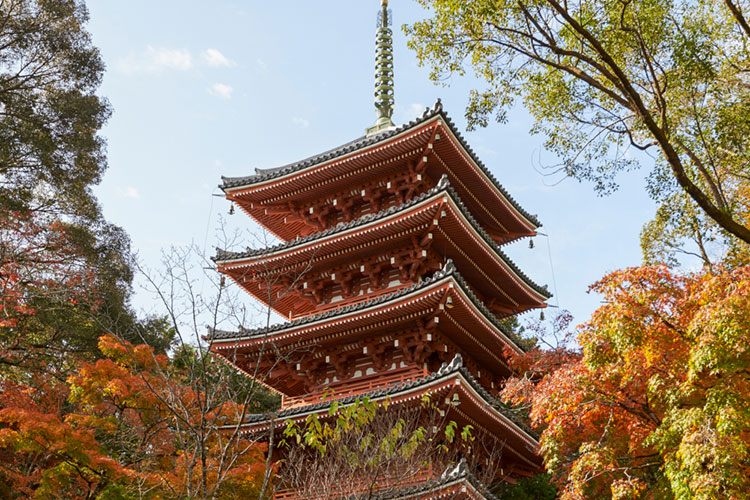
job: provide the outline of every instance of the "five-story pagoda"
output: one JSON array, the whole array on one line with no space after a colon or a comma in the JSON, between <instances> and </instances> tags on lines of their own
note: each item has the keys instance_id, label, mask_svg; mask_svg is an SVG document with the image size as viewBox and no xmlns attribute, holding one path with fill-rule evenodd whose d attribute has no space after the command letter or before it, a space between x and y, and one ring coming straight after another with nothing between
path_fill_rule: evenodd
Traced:
<instances>
[{"instance_id":1,"label":"five-story pagoda","mask_svg":"<svg viewBox=\"0 0 750 500\"><path fill-rule=\"evenodd\" d=\"M260 432L289 419L302 421L312 413L326 414L332 402L364 397L409 405L427 393L439 400L462 402L448 405L449 418L503 439L504 447L498 479L508 481L540 471L536 440L493 395L511 373L505 353L521 350L502 319L544 305L549 293L534 283L502 252L501 245L536 234L539 222L516 203L469 148L438 102L418 118L402 126L393 125L393 71L392 38L387 0L383 1L377 33L375 102L378 120L365 136L314 157L246 177L224 178L221 187L229 200L284 242L273 247L236 253L219 250L215 260L220 271L288 321L265 329L212 332L212 350L248 373L265 373L263 382L282 394L282 406L275 419L253 414L246 421L246 432ZM403 493L402 498L430 498L453 492L472 497L488 496L469 471L459 468Z\"/></svg>"}]
</instances>

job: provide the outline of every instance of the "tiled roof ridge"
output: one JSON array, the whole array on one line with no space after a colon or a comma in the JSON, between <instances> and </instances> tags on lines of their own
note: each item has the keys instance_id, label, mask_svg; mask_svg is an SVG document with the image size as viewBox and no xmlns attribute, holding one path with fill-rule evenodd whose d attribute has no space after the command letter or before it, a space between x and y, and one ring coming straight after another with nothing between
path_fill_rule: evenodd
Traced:
<instances>
[{"instance_id":1,"label":"tiled roof ridge","mask_svg":"<svg viewBox=\"0 0 750 500\"><path fill-rule=\"evenodd\" d=\"M369 213L361 216L349 222L341 222L336 225L322 231L265 248L259 249L248 249L244 252L232 252L217 248L217 255L211 259L216 262L225 260L245 258L272 253L320 239L386 217L415 205L445 189L449 183L445 174L433 188L399 205L395 205L375 213Z\"/></svg>"},{"instance_id":2,"label":"tiled roof ridge","mask_svg":"<svg viewBox=\"0 0 750 500\"><path fill-rule=\"evenodd\" d=\"M343 145L312 157L280 167L265 169L255 169L257 174L249 176L231 177L222 176L223 183L219 187L225 191L231 188L254 183L279 177L344 155L358 150L399 134L409 129L417 126L439 115L474 162L515 209L531 222L538 227L542 225L536 216L523 209L520 205L499 182L497 179L481 161L473 150L468 144L452 120L443 109L442 102L438 99L432 108L426 108L421 116L402 125L371 136L364 136L349 142Z\"/></svg>"},{"instance_id":3,"label":"tiled roof ridge","mask_svg":"<svg viewBox=\"0 0 750 500\"><path fill-rule=\"evenodd\" d=\"M418 485L404 487L381 493L374 493L373 498L377 500L386 500L408 498L429 492L438 488L442 487L465 480L478 490L482 497L488 500L500 500L496 496L492 494L486 486L472 473L467 464L465 458L462 458L458 464L448 466L441 476L430 480Z\"/></svg>"},{"instance_id":4,"label":"tiled roof ridge","mask_svg":"<svg viewBox=\"0 0 750 500\"><path fill-rule=\"evenodd\" d=\"M298 246L378 220L385 218L421 202L443 191L447 191L467 220L486 242L511 269L515 273L530 287L548 300L551 296L546 287L540 286L529 277L506 255L502 249L486 232L471 214L455 190L451 187L447 176L443 175L436 185L431 189L402 204L393 206L373 214L367 214L347 223L342 223L320 232L297 239L282 243L263 249L249 249L244 252L231 252L217 248L217 255L211 259L215 262L252 257L271 253Z\"/></svg>"},{"instance_id":5,"label":"tiled roof ridge","mask_svg":"<svg viewBox=\"0 0 750 500\"><path fill-rule=\"evenodd\" d=\"M449 363L443 363L437 371L423 377L405 381L392 383L385 387L378 388L367 393L347 396L342 398L334 398L301 406L281 410L276 413L275 419L292 417L298 414L321 411L330 407L334 402L345 405L351 404L364 398L373 399L388 396L432 382L446 376L460 373L473 389L494 409L507 418L531 437L538 441L538 435L517 415L515 410L493 395L481 386L465 366L461 355L457 353ZM261 422L270 418L271 414L248 414L244 422L250 423Z\"/></svg>"},{"instance_id":6,"label":"tiled roof ridge","mask_svg":"<svg viewBox=\"0 0 750 500\"><path fill-rule=\"evenodd\" d=\"M439 99L432 109L427 108L421 116L401 125L370 136L362 136L339 146L299 161L293 162L283 166L264 169L255 168L256 174L248 176L239 176L235 177L221 176L224 183L218 186L224 190L246 184L251 184L270 179L290 173L345 155L376 143L380 141L399 134L424 122L438 115L445 115L442 111L442 104Z\"/></svg>"},{"instance_id":7,"label":"tiled roof ridge","mask_svg":"<svg viewBox=\"0 0 750 500\"><path fill-rule=\"evenodd\" d=\"M459 208L464 216L480 235L488 244L501 258L522 280L536 291L547 299L552 297L546 286L542 286L537 284L516 265L505 253L502 249L489 235L476 220L460 198L457 193L449 184L446 189L450 194L453 200Z\"/></svg>"},{"instance_id":8,"label":"tiled roof ridge","mask_svg":"<svg viewBox=\"0 0 750 500\"><path fill-rule=\"evenodd\" d=\"M492 394L483 387L475 378L464 365L460 354L457 354L451 362L453 364L458 356L460 364L457 368L464 377L480 395L486 401L494 408L505 416L528 434L538 440L538 435L520 418L514 409Z\"/></svg>"},{"instance_id":9,"label":"tiled roof ridge","mask_svg":"<svg viewBox=\"0 0 750 500\"><path fill-rule=\"evenodd\" d=\"M501 331L521 350L525 350L518 337L508 326L494 315L469 287L466 281L456 269L451 259L448 259L442 269L436 272L432 276L397 290L371 298L371 299L292 321L270 326L253 329L245 329L240 327L238 332L209 329L208 339L217 340L240 338L246 339L263 337L278 331L337 316L384 303L430 285L444 278L452 275L463 291L486 318Z\"/></svg>"},{"instance_id":10,"label":"tiled roof ridge","mask_svg":"<svg viewBox=\"0 0 750 500\"><path fill-rule=\"evenodd\" d=\"M298 326L365 308L380 304L410 293L415 290L426 287L450 274L454 274L455 267L449 259L444 268L434 273L430 278L421 279L417 282L394 291L379 295L358 303L348 305L327 311L270 326L251 329L240 328L240 332L223 331L214 329L209 331L209 338L215 339L228 338L234 338L240 335L244 338L249 338L265 336L276 331ZM218 332L222 336L215 336Z\"/></svg>"}]
</instances>

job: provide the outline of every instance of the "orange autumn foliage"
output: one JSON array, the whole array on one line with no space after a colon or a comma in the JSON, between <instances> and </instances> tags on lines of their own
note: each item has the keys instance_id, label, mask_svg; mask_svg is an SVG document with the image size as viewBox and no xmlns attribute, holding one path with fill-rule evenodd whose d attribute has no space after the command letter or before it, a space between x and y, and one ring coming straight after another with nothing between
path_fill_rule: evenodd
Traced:
<instances>
[{"instance_id":1,"label":"orange autumn foliage","mask_svg":"<svg viewBox=\"0 0 750 500\"><path fill-rule=\"evenodd\" d=\"M604 296L605 304L577 331L581 354L571 353L569 360L543 370L545 354L532 353L515 361L520 366L536 365L537 376L516 378L505 388L504 396L512 402L529 405L531 423L542 431L540 445L548 470L554 473L562 499L746 499L750 494L750 282L750 266L713 273L680 274L661 266L616 271L591 287Z\"/></svg>"},{"instance_id":2,"label":"orange autumn foliage","mask_svg":"<svg viewBox=\"0 0 750 500\"><path fill-rule=\"evenodd\" d=\"M92 282L92 275L76 251L75 245L69 239L65 225L56 220L48 221L37 215L19 212L10 212L0 215L0 327L7 328L18 326L20 321L36 312L33 301L37 291L44 290L44 296L53 295L73 304L91 296L89 288Z\"/></svg>"},{"instance_id":3,"label":"orange autumn foliage","mask_svg":"<svg viewBox=\"0 0 750 500\"><path fill-rule=\"evenodd\" d=\"M108 456L96 438L96 429L72 425L65 417L61 403L49 395L66 394L66 388L54 385L36 389L6 381L2 385L2 395L0 399L0 485L4 484L14 496L8 498L33 498L42 499L63 498L95 498L110 482L127 479L129 471L114 459Z\"/></svg>"},{"instance_id":4,"label":"orange autumn foliage","mask_svg":"<svg viewBox=\"0 0 750 500\"><path fill-rule=\"evenodd\" d=\"M35 389L28 385L4 382L0 399L0 490L7 488L12 494L7 498L132 499L215 498L252 498L258 494L265 474L265 447L222 432L219 423L228 422L238 414L237 402L219 400L207 412L201 402L207 399L204 393L196 392L188 374L176 367L173 361L144 345L135 346L111 336L103 336L98 343L106 357L95 362L81 362L78 373L69 377L66 385L40 386ZM169 402L178 397L191 412L179 413ZM196 461L196 450L202 459Z\"/></svg>"},{"instance_id":5,"label":"orange autumn foliage","mask_svg":"<svg viewBox=\"0 0 750 500\"><path fill-rule=\"evenodd\" d=\"M95 276L85 258L69 233L69 227L43 214L17 211L0 213L0 371L0 377L20 381L32 374L46 373L64 379L64 371L70 368L70 352L92 352L98 334L91 319L101 305L101 297L98 293Z\"/></svg>"},{"instance_id":6,"label":"orange autumn foliage","mask_svg":"<svg viewBox=\"0 0 750 500\"><path fill-rule=\"evenodd\" d=\"M106 435L104 439L115 441L127 436L127 454L133 458L130 467L148 480L154 488L178 497L197 498L209 497L224 498L228 491L250 498L260 490L265 471L265 446L221 431L222 425L233 423L244 411L237 402L226 400L210 401L215 395L205 393L212 389L196 382L187 371L179 369L165 356L156 354L147 345L134 346L112 336L102 336L99 343L101 351L108 357L93 363L83 363L79 374L70 377L71 400L83 409L84 413L72 417L77 423L96 426Z\"/></svg>"}]
</instances>

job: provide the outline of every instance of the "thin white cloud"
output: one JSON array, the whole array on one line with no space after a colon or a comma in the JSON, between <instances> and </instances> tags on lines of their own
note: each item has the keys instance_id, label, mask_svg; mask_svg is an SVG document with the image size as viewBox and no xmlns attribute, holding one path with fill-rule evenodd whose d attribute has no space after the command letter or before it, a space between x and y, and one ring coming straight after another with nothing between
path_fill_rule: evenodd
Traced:
<instances>
[{"instance_id":1,"label":"thin white cloud","mask_svg":"<svg viewBox=\"0 0 750 500\"><path fill-rule=\"evenodd\" d=\"M140 199L140 196L137 190L133 186L129 186L124 188L121 187L117 188L117 195L122 198Z\"/></svg>"},{"instance_id":2,"label":"thin white cloud","mask_svg":"<svg viewBox=\"0 0 750 500\"><path fill-rule=\"evenodd\" d=\"M494 156L498 155L498 151L492 148L486 147L480 145L476 147L477 152L481 154L482 155L490 155Z\"/></svg>"},{"instance_id":3,"label":"thin white cloud","mask_svg":"<svg viewBox=\"0 0 750 500\"><path fill-rule=\"evenodd\" d=\"M256 64L259 70L264 73L268 71L268 66L266 62L262 59L258 58L256 61Z\"/></svg>"},{"instance_id":4,"label":"thin white cloud","mask_svg":"<svg viewBox=\"0 0 750 500\"><path fill-rule=\"evenodd\" d=\"M201 53L201 58L205 64L211 67L230 67L235 65L235 63L222 54L218 49L209 48Z\"/></svg>"},{"instance_id":5,"label":"thin white cloud","mask_svg":"<svg viewBox=\"0 0 750 500\"><path fill-rule=\"evenodd\" d=\"M233 90L231 86L221 83L214 83L208 90L209 94L219 98L227 100L231 99Z\"/></svg>"},{"instance_id":6,"label":"thin white cloud","mask_svg":"<svg viewBox=\"0 0 750 500\"><path fill-rule=\"evenodd\" d=\"M409 105L407 113L411 118L412 119L416 117L421 115L424 111L425 109L425 105L421 103L413 103Z\"/></svg>"},{"instance_id":7,"label":"thin white cloud","mask_svg":"<svg viewBox=\"0 0 750 500\"><path fill-rule=\"evenodd\" d=\"M147 54L151 61L158 67L183 71L191 69L193 65L192 61L192 57L189 51L185 49L174 49L162 48L154 49L153 47L149 46L147 50Z\"/></svg>"},{"instance_id":8,"label":"thin white cloud","mask_svg":"<svg viewBox=\"0 0 750 500\"><path fill-rule=\"evenodd\" d=\"M422 115L425 109L425 105L422 103L413 103L406 105L402 105L397 102L395 106L393 120L396 123L406 123Z\"/></svg>"},{"instance_id":9,"label":"thin white cloud","mask_svg":"<svg viewBox=\"0 0 750 500\"><path fill-rule=\"evenodd\" d=\"M117 69L121 72L128 74L147 72L159 72L164 70L187 71L193 67L192 55L187 49L158 47L157 49L149 44L142 55L136 56L132 54L126 58L120 60L117 64Z\"/></svg>"},{"instance_id":10,"label":"thin white cloud","mask_svg":"<svg viewBox=\"0 0 750 500\"><path fill-rule=\"evenodd\" d=\"M301 117L292 117L292 122L296 125L303 128L308 128L310 124L309 120L306 119Z\"/></svg>"}]
</instances>

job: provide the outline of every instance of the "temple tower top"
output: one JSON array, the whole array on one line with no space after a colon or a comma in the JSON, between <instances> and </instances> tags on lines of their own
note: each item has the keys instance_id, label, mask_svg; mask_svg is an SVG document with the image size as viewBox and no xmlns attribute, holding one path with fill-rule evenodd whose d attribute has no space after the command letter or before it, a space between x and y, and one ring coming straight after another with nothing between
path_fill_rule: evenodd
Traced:
<instances>
[{"instance_id":1,"label":"temple tower top","mask_svg":"<svg viewBox=\"0 0 750 500\"><path fill-rule=\"evenodd\" d=\"M379 11L376 35L375 87L375 105L377 117L376 125L367 129L367 136L394 126L392 119L394 104L394 74L393 51L393 35L391 27L392 21L392 15L388 5L388 0L381 0L381 11Z\"/></svg>"}]
</instances>

